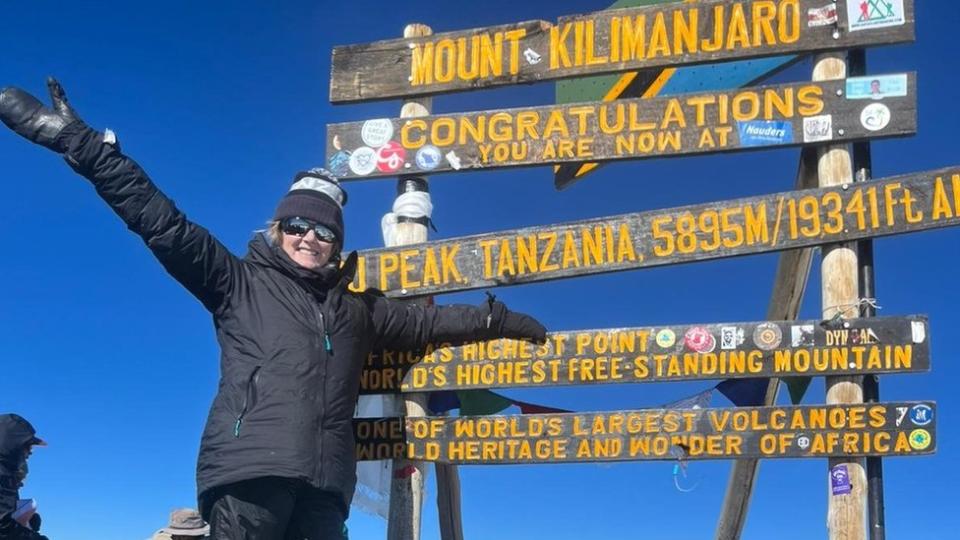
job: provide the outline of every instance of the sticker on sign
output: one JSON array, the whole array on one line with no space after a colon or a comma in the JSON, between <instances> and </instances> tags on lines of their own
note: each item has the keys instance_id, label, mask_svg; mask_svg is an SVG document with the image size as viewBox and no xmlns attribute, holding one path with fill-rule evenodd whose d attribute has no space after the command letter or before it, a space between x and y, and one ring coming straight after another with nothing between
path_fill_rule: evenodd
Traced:
<instances>
[{"instance_id":1,"label":"sticker on sign","mask_svg":"<svg viewBox=\"0 0 960 540\"><path fill-rule=\"evenodd\" d=\"M804 118L803 122L804 136L804 142L808 143L833 140L832 115L822 115Z\"/></svg>"},{"instance_id":2,"label":"sticker on sign","mask_svg":"<svg viewBox=\"0 0 960 540\"><path fill-rule=\"evenodd\" d=\"M847 0L846 4L850 31L868 30L886 27L903 25L906 21L903 0Z\"/></svg>"},{"instance_id":3,"label":"sticker on sign","mask_svg":"<svg viewBox=\"0 0 960 540\"><path fill-rule=\"evenodd\" d=\"M832 3L819 8L810 8L808 11L808 27L828 26L829 25L836 24L838 20L836 3Z\"/></svg>"}]
</instances>

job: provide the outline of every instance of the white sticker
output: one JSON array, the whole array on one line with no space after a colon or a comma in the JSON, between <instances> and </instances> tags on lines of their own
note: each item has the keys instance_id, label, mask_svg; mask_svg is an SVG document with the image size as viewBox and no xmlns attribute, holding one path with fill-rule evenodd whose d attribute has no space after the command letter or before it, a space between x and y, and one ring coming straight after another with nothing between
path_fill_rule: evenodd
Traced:
<instances>
[{"instance_id":1,"label":"white sticker","mask_svg":"<svg viewBox=\"0 0 960 540\"><path fill-rule=\"evenodd\" d=\"M454 170L460 170L462 166L461 161L454 151L451 151L444 155Z\"/></svg>"},{"instance_id":2,"label":"white sticker","mask_svg":"<svg viewBox=\"0 0 960 540\"><path fill-rule=\"evenodd\" d=\"M819 8L810 8L808 11L808 27L815 27L831 25L837 23L838 19L836 2Z\"/></svg>"},{"instance_id":3,"label":"white sticker","mask_svg":"<svg viewBox=\"0 0 960 540\"><path fill-rule=\"evenodd\" d=\"M804 118L803 127L803 141L807 143L833 140L832 115L823 115Z\"/></svg>"},{"instance_id":4,"label":"white sticker","mask_svg":"<svg viewBox=\"0 0 960 540\"><path fill-rule=\"evenodd\" d=\"M871 131L881 131L889 125L891 118L891 113L889 109L885 104L879 103L873 103L864 108L861 114L860 118L862 126Z\"/></svg>"},{"instance_id":5,"label":"white sticker","mask_svg":"<svg viewBox=\"0 0 960 540\"><path fill-rule=\"evenodd\" d=\"M528 47L524 52L524 56L526 61L531 65L535 65L540 63L542 59L541 55L532 49Z\"/></svg>"},{"instance_id":6,"label":"white sticker","mask_svg":"<svg viewBox=\"0 0 960 540\"><path fill-rule=\"evenodd\" d=\"M847 0L846 4L849 27L849 31L867 30L886 27L903 25L905 21L905 13L902 0Z\"/></svg>"},{"instance_id":7,"label":"white sticker","mask_svg":"<svg viewBox=\"0 0 960 540\"><path fill-rule=\"evenodd\" d=\"M793 325L791 328L791 345L794 347L802 347L813 346L815 333L814 325Z\"/></svg>"},{"instance_id":8,"label":"white sticker","mask_svg":"<svg viewBox=\"0 0 960 540\"><path fill-rule=\"evenodd\" d=\"M394 130L392 122L388 119L374 119L365 121L361 129L361 137L364 143L368 146L375 148L382 146L390 140L393 134Z\"/></svg>"},{"instance_id":9,"label":"white sticker","mask_svg":"<svg viewBox=\"0 0 960 540\"><path fill-rule=\"evenodd\" d=\"M913 343L919 344L924 342L926 338L925 331L925 326L923 322L919 321L912 321L911 324L912 335L912 339Z\"/></svg>"},{"instance_id":10,"label":"white sticker","mask_svg":"<svg viewBox=\"0 0 960 540\"><path fill-rule=\"evenodd\" d=\"M357 175L362 176L368 175L376 169L377 163L376 151L369 147L363 146L353 151L350 155L349 162L349 167L352 172Z\"/></svg>"}]
</instances>

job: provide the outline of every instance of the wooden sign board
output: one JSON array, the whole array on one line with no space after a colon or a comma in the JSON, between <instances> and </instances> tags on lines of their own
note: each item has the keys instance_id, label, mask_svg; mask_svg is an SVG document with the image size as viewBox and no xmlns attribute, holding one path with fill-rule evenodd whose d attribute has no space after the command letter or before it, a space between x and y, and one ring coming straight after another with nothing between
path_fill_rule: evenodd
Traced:
<instances>
[{"instance_id":1,"label":"wooden sign board","mask_svg":"<svg viewBox=\"0 0 960 540\"><path fill-rule=\"evenodd\" d=\"M342 181L395 176L401 173L437 173L539 165L652 158L850 141L915 134L917 127L915 75L897 74L856 79L799 83L643 99L607 101L432 116L410 119L380 119L327 125L327 165Z\"/></svg>"},{"instance_id":2,"label":"wooden sign board","mask_svg":"<svg viewBox=\"0 0 960 540\"><path fill-rule=\"evenodd\" d=\"M910 456L932 454L936 448L935 402L901 402L872 404L704 409L655 409L628 411L501 416L358 419L354 421L358 460L399 458L459 464L507 464L676 460L675 449L683 449L684 459L813 458L848 456Z\"/></svg>"},{"instance_id":3,"label":"wooden sign board","mask_svg":"<svg viewBox=\"0 0 960 540\"><path fill-rule=\"evenodd\" d=\"M478 89L490 87L659 67L686 65L798 53L846 49L911 41L915 40L914 0L868 1L840 0L834 4L826 0L725 0L628 8L564 17L555 25L541 20L438 34L422 38L389 40L334 48L332 56L330 99L333 104Z\"/></svg>"},{"instance_id":4,"label":"wooden sign board","mask_svg":"<svg viewBox=\"0 0 960 540\"><path fill-rule=\"evenodd\" d=\"M846 321L809 321L728 323L594 330L549 333L545 345L504 339L453 346L428 347L423 353L384 350L370 353L361 377L361 394L496 388L541 387L599 384L612 384L740 378L845 375L873 373L910 373L930 370L928 321L922 316L857 319Z\"/></svg>"},{"instance_id":5,"label":"wooden sign board","mask_svg":"<svg viewBox=\"0 0 960 540\"><path fill-rule=\"evenodd\" d=\"M393 297L411 297L533 282L783 250L948 227L960 224L960 166L845 186L786 192L777 194L492 233L398 247L364 250L359 255L357 274L351 287L356 291L374 287Z\"/></svg>"}]
</instances>

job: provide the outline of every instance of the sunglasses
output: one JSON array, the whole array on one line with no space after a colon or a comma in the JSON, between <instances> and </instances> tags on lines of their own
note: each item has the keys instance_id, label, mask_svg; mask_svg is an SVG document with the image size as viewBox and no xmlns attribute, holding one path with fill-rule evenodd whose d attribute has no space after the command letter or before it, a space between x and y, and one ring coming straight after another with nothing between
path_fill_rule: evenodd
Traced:
<instances>
[{"instance_id":1,"label":"sunglasses","mask_svg":"<svg viewBox=\"0 0 960 540\"><path fill-rule=\"evenodd\" d=\"M299 217L287 218L281 221L280 226L283 233L299 237L303 237L307 235L309 231L313 230L318 240L328 243L334 243L337 238L334 232L325 226L321 224Z\"/></svg>"}]
</instances>

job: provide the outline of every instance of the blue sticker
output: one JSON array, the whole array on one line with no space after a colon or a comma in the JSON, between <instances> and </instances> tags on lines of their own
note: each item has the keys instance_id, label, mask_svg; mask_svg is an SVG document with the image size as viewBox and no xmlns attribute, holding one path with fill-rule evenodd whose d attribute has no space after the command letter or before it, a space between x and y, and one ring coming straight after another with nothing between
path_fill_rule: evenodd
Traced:
<instances>
[{"instance_id":1,"label":"blue sticker","mask_svg":"<svg viewBox=\"0 0 960 540\"><path fill-rule=\"evenodd\" d=\"M793 127L790 122L782 121L748 121L746 122L738 122L738 127L741 146L747 147L752 146L763 146L793 143Z\"/></svg>"},{"instance_id":2,"label":"blue sticker","mask_svg":"<svg viewBox=\"0 0 960 540\"><path fill-rule=\"evenodd\" d=\"M912 407L910 411L910 418L912 423L918 426L923 426L927 425L933 421L934 413L933 409L926 405L920 404Z\"/></svg>"},{"instance_id":3,"label":"blue sticker","mask_svg":"<svg viewBox=\"0 0 960 540\"><path fill-rule=\"evenodd\" d=\"M846 99L873 99L877 100L889 97L900 97L908 95L908 79L906 74L899 74L897 75L889 75L870 77L863 77L851 78L846 80Z\"/></svg>"},{"instance_id":4,"label":"blue sticker","mask_svg":"<svg viewBox=\"0 0 960 540\"><path fill-rule=\"evenodd\" d=\"M350 153L346 151L339 151L329 158L329 168L335 177L340 177L349 174L349 167Z\"/></svg>"},{"instance_id":5,"label":"blue sticker","mask_svg":"<svg viewBox=\"0 0 960 540\"><path fill-rule=\"evenodd\" d=\"M846 464L840 464L833 467L830 472L831 482L831 489L832 495L837 495L850 494L852 491L852 485Z\"/></svg>"},{"instance_id":6,"label":"blue sticker","mask_svg":"<svg viewBox=\"0 0 960 540\"><path fill-rule=\"evenodd\" d=\"M439 149L432 145L425 145L417 151L415 158L418 166L421 170L433 170L442 162L442 155Z\"/></svg>"}]
</instances>

